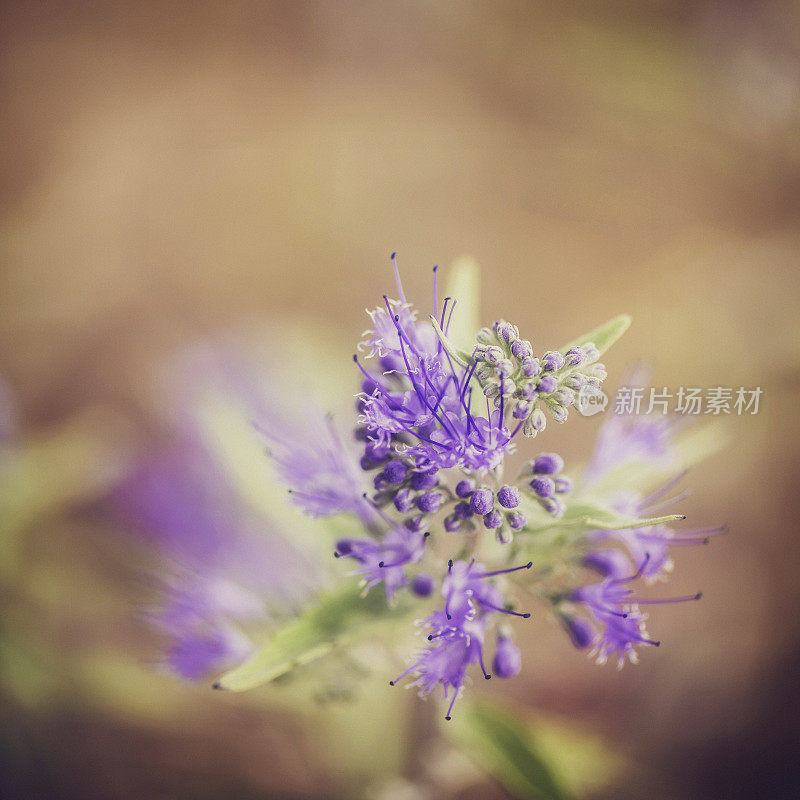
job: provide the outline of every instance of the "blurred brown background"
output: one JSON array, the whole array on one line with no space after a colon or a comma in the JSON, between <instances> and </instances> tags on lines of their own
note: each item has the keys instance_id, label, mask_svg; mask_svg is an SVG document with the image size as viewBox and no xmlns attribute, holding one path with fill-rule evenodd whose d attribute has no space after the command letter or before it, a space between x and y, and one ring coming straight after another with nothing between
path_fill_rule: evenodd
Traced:
<instances>
[{"instance_id":1,"label":"blurred brown background","mask_svg":"<svg viewBox=\"0 0 800 800\"><path fill-rule=\"evenodd\" d=\"M2 8L0 369L16 393L25 432L55 423L100 400L127 413L134 442L152 422L144 387L161 359L197 337L280 312L314 319L337 330L344 355L364 326L361 311L391 287L388 254L398 249L407 291L427 306L431 266L471 252L484 268L484 319L510 318L543 347L553 346L625 310L635 325L607 359L613 377L639 356L653 360L655 385L762 386L760 414L727 419L730 448L693 470L687 511L698 526L728 521L732 534L707 548L680 553L669 593L705 589L702 606L653 612L664 647L623 672L591 666L544 622L532 631L521 678L490 691L573 718L613 742L631 764L609 797L706 798L796 797L800 651L796 476L798 450L800 193L800 8L796 2L619 2L588 3L276 2L5 3ZM148 709L116 696L100 706L73 695L68 655L90 646L128 648L141 697L148 679L140 633L123 588L129 568L101 524L75 514L36 528L31 553L56 560L64 572L57 615L42 621L61 656L46 668L58 677L48 707L7 707L2 720L8 787L20 797L322 797L345 793L335 760L297 730L241 702L153 676L160 695L179 705L182 724L155 722ZM581 456L595 424L580 418L555 435L566 456Z\"/></svg>"}]
</instances>

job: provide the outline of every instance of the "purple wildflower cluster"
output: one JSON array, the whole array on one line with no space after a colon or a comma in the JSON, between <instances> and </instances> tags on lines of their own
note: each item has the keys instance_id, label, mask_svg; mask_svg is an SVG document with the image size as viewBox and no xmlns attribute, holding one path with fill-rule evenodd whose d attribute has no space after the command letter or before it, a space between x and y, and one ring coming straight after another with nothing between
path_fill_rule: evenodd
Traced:
<instances>
[{"instance_id":1,"label":"purple wildflower cluster","mask_svg":"<svg viewBox=\"0 0 800 800\"><path fill-rule=\"evenodd\" d=\"M637 662L637 648L659 644L648 634L643 606L699 599L699 594L668 599L639 598L632 588L637 581L652 583L672 570L672 548L707 543L721 528L677 532L670 526L681 515L652 516L685 495L672 495L682 472L651 494L641 493L633 480L643 465L655 466L666 476L679 471L673 441L681 421L608 415L588 466L572 481L559 454L546 451L526 461L512 480L503 474L519 442L542 433L548 417L562 423L582 389L598 390L607 373L598 359L615 336L547 351L538 356L516 326L503 320L478 331L471 352L458 349L448 338L457 301L447 296L440 305L434 269L433 316L424 320L407 300L392 256L398 293L369 313L371 323L353 358L362 376L353 438L341 436L333 419L320 413L304 413L302 427L266 419L259 425L281 481L288 485L293 504L313 517L340 517L334 557L351 566L366 592L382 584L387 604L418 605L423 645L392 685L406 679L425 696L442 685L449 719L469 674L510 678L521 670L521 657L510 622L531 618L514 603L520 590L546 604L574 644L600 661ZM193 559L194 569L207 577L170 594L158 617L174 636L173 668L189 678L237 658L246 645L228 624L233 617L262 613L254 601L265 592L251 583L254 593L232 592L220 555L232 549L220 546L218 520L232 518L206 502L167 503L147 484L133 492L141 521L152 510L150 525L168 548L172 539L185 546L181 530L191 525L193 553L207 538L211 554ZM174 479L154 482L174 495ZM245 555L244 561L255 566L260 560ZM173 505L186 517L174 518Z\"/></svg>"},{"instance_id":2,"label":"purple wildflower cluster","mask_svg":"<svg viewBox=\"0 0 800 800\"><path fill-rule=\"evenodd\" d=\"M495 541L493 557L507 561L522 552L535 555L539 546L531 532L557 528L565 514L574 482L563 474L564 460L556 453L544 453L529 461L513 482L501 479L505 457L514 451L518 433L533 437L545 428L546 413L561 423L583 386L598 387L606 376L598 348L591 342L535 357L532 343L521 338L517 327L503 320L479 331L472 355L459 354L446 338L456 301L446 297L440 309L434 280L434 317L423 322L406 299L393 256L399 299L383 298L383 305L370 313L372 323L359 347L365 358L353 357L362 374L355 438L362 444L361 469L372 476L373 491L366 496L380 522L368 538L340 539L334 556L353 561L366 589L383 583L388 602L403 588L423 599L435 594L437 584L443 603L420 622L428 641L409 667L390 684L409 676L424 696L440 684L448 701L448 720L472 664L488 679L484 650L491 627L501 616L527 619L531 614L516 611L509 598L515 580L527 574L529 585L545 587L553 577L531 574L533 562L491 570L476 560L478 551L489 547L488 534ZM695 531L677 536L666 524L634 525L621 531L579 528L562 560L579 568L559 571L561 586L542 591L576 647L590 649L601 662L612 656L636 661L636 646L658 644L647 635L639 606L660 601L634 599L630 585L637 577L652 578L667 570L671 545L703 543L713 531ZM500 678L515 676L522 663L509 626L496 626L492 671ZM608 508L632 520L641 519L672 484L655 497L643 498L630 494L608 497ZM615 441L614 465L640 453L647 428L634 425L627 444ZM579 586L582 576L599 572L602 581ZM602 452L594 458L596 478L601 472ZM605 542L621 548L596 548Z\"/></svg>"}]
</instances>

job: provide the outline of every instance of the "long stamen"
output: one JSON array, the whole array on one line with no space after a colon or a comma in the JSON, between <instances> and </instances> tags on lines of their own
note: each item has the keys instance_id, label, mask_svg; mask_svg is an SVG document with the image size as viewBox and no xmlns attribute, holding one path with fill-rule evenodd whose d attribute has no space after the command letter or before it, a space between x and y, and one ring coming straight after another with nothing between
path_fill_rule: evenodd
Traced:
<instances>
[{"instance_id":1,"label":"long stamen","mask_svg":"<svg viewBox=\"0 0 800 800\"><path fill-rule=\"evenodd\" d=\"M702 592L699 592L694 595L671 598L649 599L637 599L636 602L639 605L654 605L696 601L702 599Z\"/></svg>"},{"instance_id":2,"label":"long stamen","mask_svg":"<svg viewBox=\"0 0 800 800\"><path fill-rule=\"evenodd\" d=\"M440 328L444 329L444 321L447 310L448 305L452 298L448 296L444 300L441 316L440 323L439 322Z\"/></svg>"},{"instance_id":3,"label":"long stamen","mask_svg":"<svg viewBox=\"0 0 800 800\"><path fill-rule=\"evenodd\" d=\"M389 681L389 685L393 686L401 680L407 675L415 669L421 664L423 659L421 659L416 662L413 665L403 672L393 680Z\"/></svg>"},{"instance_id":4,"label":"long stamen","mask_svg":"<svg viewBox=\"0 0 800 800\"><path fill-rule=\"evenodd\" d=\"M464 382L461 388L461 392L462 396L465 393L474 372L477 366L478 362L475 356L476 356L477 348L473 352L470 361L472 365L470 367L468 362L468 368L465 374Z\"/></svg>"},{"instance_id":5,"label":"long stamen","mask_svg":"<svg viewBox=\"0 0 800 800\"><path fill-rule=\"evenodd\" d=\"M691 492L687 489L672 497L663 500L657 503L646 506L648 515L665 507L681 502L690 496Z\"/></svg>"},{"instance_id":6,"label":"long stamen","mask_svg":"<svg viewBox=\"0 0 800 800\"><path fill-rule=\"evenodd\" d=\"M460 384L457 377L454 365L450 356L450 354L445 351L446 356L450 367L453 378L457 385L457 389L459 400L467 415L467 437L469 437L470 425L471 420L474 426L474 420L471 419L469 404L465 403L463 391L460 388ZM482 445L478 445L470 439L470 441L473 445L481 449L485 449ZM485 441L483 436L479 429L475 428L481 438L481 442Z\"/></svg>"},{"instance_id":7,"label":"long stamen","mask_svg":"<svg viewBox=\"0 0 800 800\"><path fill-rule=\"evenodd\" d=\"M453 696L449 706L447 714L444 718L448 721L452 720L451 719L451 715L454 704L458 696L458 688L454 687L453 690Z\"/></svg>"},{"instance_id":8,"label":"long stamen","mask_svg":"<svg viewBox=\"0 0 800 800\"><path fill-rule=\"evenodd\" d=\"M439 266L435 265L433 268L433 314L435 317L438 313L438 270Z\"/></svg>"},{"instance_id":9,"label":"long stamen","mask_svg":"<svg viewBox=\"0 0 800 800\"><path fill-rule=\"evenodd\" d=\"M672 478L668 480L665 484L658 488L642 501L642 507L649 509L651 504L662 498L686 476L689 470L688 469L684 469Z\"/></svg>"},{"instance_id":10,"label":"long stamen","mask_svg":"<svg viewBox=\"0 0 800 800\"><path fill-rule=\"evenodd\" d=\"M449 620L453 618L449 611L450 601L453 593L451 589L446 599L445 610L446 618ZM454 563L451 558L448 562L448 575L451 574Z\"/></svg>"},{"instance_id":11,"label":"long stamen","mask_svg":"<svg viewBox=\"0 0 800 800\"><path fill-rule=\"evenodd\" d=\"M483 578L492 577L497 575L510 573L516 571L530 569L532 566L532 561L530 561L526 564L521 566L489 572L484 573L474 576L478 578Z\"/></svg>"},{"instance_id":12,"label":"long stamen","mask_svg":"<svg viewBox=\"0 0 800 800\"><path fill-rule=\"evenodd\" d=\"M627 578L614 580L614 583L625 583L633 581L639 578L643 573L650 559L650 553L646 553L644 559L642 563L635 574Z\"/></svg>"},{"instance_id":13,"label":"long stamen","mask_svg":"<svg viewBox=\"0 0 800 800\"><path fill-rule=\"evenodd\" d=\"M487 671L485 668L483 658L483 647L479 645L478 652L478 658L480 667L486 680L490 679L491 675Z\"/></svg>"},{"instance_id":14,"label":"long stamen","mask_svg":"<svg viewBox=\"0 0 800 800\"><path fill-rule=\"evenodd\" d=\"M373 499L368 496L367 492L363 492L362 497L379 516L384 521L393 527L398 523L390 517L377 505Z\"/></svg>"},{"instance_id":15,"label":"long stamen","mask_svg":"<svg viewBox=\"0 0 800 800\"><path fill-rule=\"evenodd\" d=\"M447 323L444 327L444 333L447 334L449 333L449 329L453 314L454 309L457 303L457 299L453 299L451 304L449 313Z\"/></svg>"},{"instance_id":16,"label":"long stamen","mask_svg":"<svg viewBox=\"0 0 800 800\"><path fill-rule=\"evenodd\" d=\"M400 298L403 303L407 304L406 298L403 289L401 281L397 264L397 252L393 252L391 256L396 283Z\"/></svg>"},{"instance_id":17,"label":"long stamen","mask_svg":"<svg viewBox=\"0 0 800 800\"><path fill-rule=\"evenodd\" d=\"M499 612L524 618L530 618L531 614L528 612L525 613L517 612L500 607L480 598L476 598L481 604L487 607Z\"/></svg>"},{"instance_id":18,"label":"long stamen","mask_svg":"<svg viewBox=\"0 0 800 800\"><path fill-rule=\"evenodd\" d=\"M408 376L417 395L421 402L430 410L433 415L446 431L455 438L457 438L455 433L434 410L427 399L427 395L425 391L418 386L412 375L413 371L410 365L405 348L405 344L407 344L412 353L416 356L420 365L420 371L425 381L435 393L437 391L429 379L425 370L422 366L423 362L421 357L407 337L399 324L399 317L393 314L392 319L399 336L402 355L408 371ZM384 297L388 308L388 298Z\"/></svg>"}]
</instances>

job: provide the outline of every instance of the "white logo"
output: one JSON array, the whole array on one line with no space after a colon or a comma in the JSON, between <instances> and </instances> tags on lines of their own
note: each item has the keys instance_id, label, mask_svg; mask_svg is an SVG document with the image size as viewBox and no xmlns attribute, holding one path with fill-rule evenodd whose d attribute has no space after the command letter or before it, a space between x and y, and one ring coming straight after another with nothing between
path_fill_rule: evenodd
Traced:
<instances>
[{"instance_id":1,"label":"white logo","mask_svg":"<svg viewBox=\"0 0 800 800\"><path fill-rule=\"evenodd\" d=\"M577 394L575 404L577 411L584 416L592 416L605 410L608 403L608 397L600 388L591 384L587 384L582 387Z\"/></svg>"}]
</instances>

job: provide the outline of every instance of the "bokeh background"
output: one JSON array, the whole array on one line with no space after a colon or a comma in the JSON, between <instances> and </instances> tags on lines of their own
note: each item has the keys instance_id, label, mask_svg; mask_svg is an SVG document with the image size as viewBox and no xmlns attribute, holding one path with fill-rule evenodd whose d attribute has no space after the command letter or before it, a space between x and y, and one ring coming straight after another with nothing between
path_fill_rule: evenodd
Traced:
<instances>
[{"instance_id":1,"label":"bokeh background","mask_svg":"<svg viewBox=\"0 0 800 800\"><path fill-rule=\"evenodd\" d=\"M388 254L398 249L408 293L428 303L430 268L468 252L482 264L484 319L510 318L545 348L567 340L618 312L630 312L635 325L606 359L613 377L639 357L654 364L654 385L763 387L759 415L725 418L727 448L693 469L687 512L698 525L728 522L731 534L708 547L680 553L670 592L705 590L701 606L653 612L663 646L634 669L599 668L573 652L558 630L543 622L531 629L522 676L506 685L479 688L520 708L564 718L601 738L626 764L596 796L620 798L798 797L800 599L797 489L800 260L800 8L796 2L340 2L53 2L2 4L0 361L28 470L14 487L17 510L3 568L2 793L4 797L130 798L407 797L503 797L502 791L431 739L433 704L398 710L404 725L365 734L375 699L345 710L333 702L298 714L269 702L179 683L156 668L157 643L135 614L148 552L97 509L137 456L163 440L164 365L184 349L254 325L285 320L327 330L331 351L342 355L341 385L354 381L347 357L364 325L363 309L391 287ZM552 437L568 460L584 456L597 420L579 418ZM347 745L324 734L342 724L352 733ZM382 778L370 769L388 758ZM427 795L412 794L420 775Z\"/></svg>"}]
</instances>

